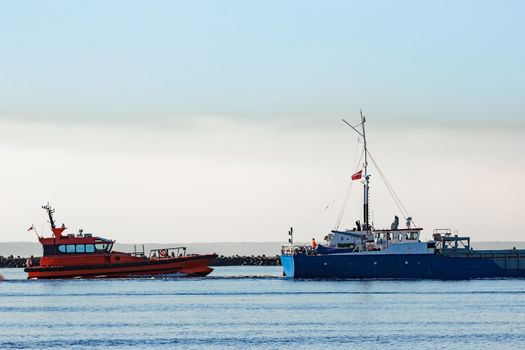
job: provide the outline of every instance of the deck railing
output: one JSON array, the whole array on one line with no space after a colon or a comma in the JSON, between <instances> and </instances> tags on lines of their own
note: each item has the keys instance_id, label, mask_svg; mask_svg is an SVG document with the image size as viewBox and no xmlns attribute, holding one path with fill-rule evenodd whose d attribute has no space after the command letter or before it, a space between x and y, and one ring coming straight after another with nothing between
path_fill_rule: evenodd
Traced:
<instances>
[{"instance_id":1,"label":"deck railing","mask_svg":"<svg viewBox=\"0 0 525 350\"><path fill-rule=\"evenodd\" d=\"M314 251L311 246L303 245L283 245L281 249L282 256L283 255L295 255L299 254L314 255Z\"/></svg>"},{"instance_id":2,"label":"deck railing","mask_svg":"<svg viewBox=\"0 0 525 350\"><path fill-rule=\"evenodd\" d=\"M157 258L161 259L164 258L168 258L181 257L186 256L186 249L188 248L180 246L182 247L174 247L166 248L154 249L150 250L149 254L149 258Z\"/></svg>"}]
</instances>

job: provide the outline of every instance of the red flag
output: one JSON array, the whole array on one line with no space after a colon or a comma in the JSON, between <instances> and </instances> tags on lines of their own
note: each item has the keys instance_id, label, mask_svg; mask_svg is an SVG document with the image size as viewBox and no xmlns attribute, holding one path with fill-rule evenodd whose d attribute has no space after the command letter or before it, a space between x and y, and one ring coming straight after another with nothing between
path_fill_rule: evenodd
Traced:
<instances>
[{"instance_id":1,"label":"red flag","mask_svg":"<svg viewBox=\"0 0 525 350\"><path fill-rule=\"evenodd\" d=\"M352 175L351 179L354 180L358 180L362 178L362 170L360 170L360 171Z\"/></svg>"},{"instance_id":2,"label":"red flag","mask_svg":"<svg viewBox=\"0 0 525 350\"><path fill-rule=\"evenodd\" d=\"M34 229L34 226L32 226L26 230L28 231L28 232Z\"/></svg>"}]
</instances>

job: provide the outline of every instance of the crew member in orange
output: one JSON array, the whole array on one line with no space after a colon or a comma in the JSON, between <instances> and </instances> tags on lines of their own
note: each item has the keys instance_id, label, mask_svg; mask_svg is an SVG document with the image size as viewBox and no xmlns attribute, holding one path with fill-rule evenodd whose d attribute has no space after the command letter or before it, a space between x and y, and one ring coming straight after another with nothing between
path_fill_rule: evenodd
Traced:
<instances>
[{"instance_id":1,"label":"crew member in orange","mask_svg":"<svg viewBox=\"0 0 525 350\"><path fill-rule=\"evenodd\" d=\"M316 249L317 245L315 238L312 238L312 249Z\"/></svg>"}]
</instances>

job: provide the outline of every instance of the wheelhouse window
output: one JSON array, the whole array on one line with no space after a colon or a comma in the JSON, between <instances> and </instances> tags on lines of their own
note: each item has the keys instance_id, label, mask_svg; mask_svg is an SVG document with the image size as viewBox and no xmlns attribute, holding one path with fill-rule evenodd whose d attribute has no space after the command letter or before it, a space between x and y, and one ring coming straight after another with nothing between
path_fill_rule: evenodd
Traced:
<instances>
[{"instance_id":1,"label":"wheelhouse window","mask_svg":"<svg viewBox=\"0 0 525 350\"><path fill-rule=\"evenodd\" d=\"M48 246L44 246L44 255L52 255L57 253L60 254L72 254L95 253L95 245L91 244L70 244L68 245ZM55 248L57 249L55 252Z\"/></svg>"},{"instance_id":2,"label":"wheelhouse window","mask_svg":"<svg viewBox=\"0 0 525 350\"><path fill-rule=\"evenodd\" d=\"M113 244L111 243L98 243L96 244L76 244L60 245L56 246L58 251L56 253L61 254L70 254L99 253L110 252L112 248ZM55 246L44 246L45 251L44 255L51 255L55 253Z\"/></svg>"},{"instance_id":3,"label":"wheelhouse window","mask_svg":"<svg viewBox=\"0 0 525 350\"><path fill-rule=\"evenodd\" d=\"M114 243L96 243L95 246L95 251L100 253L105 252L110 252L112 248L113 244Z\"/></svg>"},{"instance_id":4,"label":"wheelhouse window","mask_svg":"<svg viewBox=\"0 0 525 350\"><path fill-rule=\"evenodd\" d=\"M43 248L43 255L46 256L55 255L56 253L56 246L54 245L44 245Z\"/></svg>"},{"instance_id":5,"label":"wheelhouse window","mask_svg":"<svg viewBox=\"0 0 525 350\"><path fill-rule=\"evenodd\" d=\"M95 248L96 252L105 252L107 248L108 245L106 244L95 244Z\"/></svg>"},{"instance_id":6,"label":"wheelhouse window","mask_svg":"<svg viewBox=\"0 0 525 350\"><path fill-rule=\"evenodd\" d=\"M409 240L417 240L418 238L418 233L416 232L407 232L406 235L406 239Z\"/></svg>"}]
</instances>

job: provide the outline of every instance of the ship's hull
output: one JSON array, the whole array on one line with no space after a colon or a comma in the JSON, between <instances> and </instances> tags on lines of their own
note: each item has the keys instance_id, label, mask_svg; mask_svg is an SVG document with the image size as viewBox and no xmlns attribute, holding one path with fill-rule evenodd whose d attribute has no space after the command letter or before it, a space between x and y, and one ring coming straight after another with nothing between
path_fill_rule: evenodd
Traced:
<instances>
[{"instance_id":1,"label":"ship's hull","mask_svg":"<svg viewBox=\"0 0 525 350\"><path fill-rule=\"evenodd\" d=\"M506 258L451 256L436 254L377 254L317 255L282 255L281 260L284 276L292 278L338 278L361 279L457 279L490 278L501 278L512 277L525 278L525 259L507 254Z\"/></svg>"},{"instance_id":2,"label":"ship's hull","mask_svg":"<svg viewBox=\"0 0 525 350\"><path fill-rule=\"evenodd\" d=\"M206 255L188 256L179 258L157 259L150 259L138 262L71 266L29 267L24 270L28 273L28 278L47 279L74 278L121 278L137 276L168 275L193 277L200 276L206 276L214 270L207 265L217 256L212 254Z\"/></svg>"}]
</instances>

